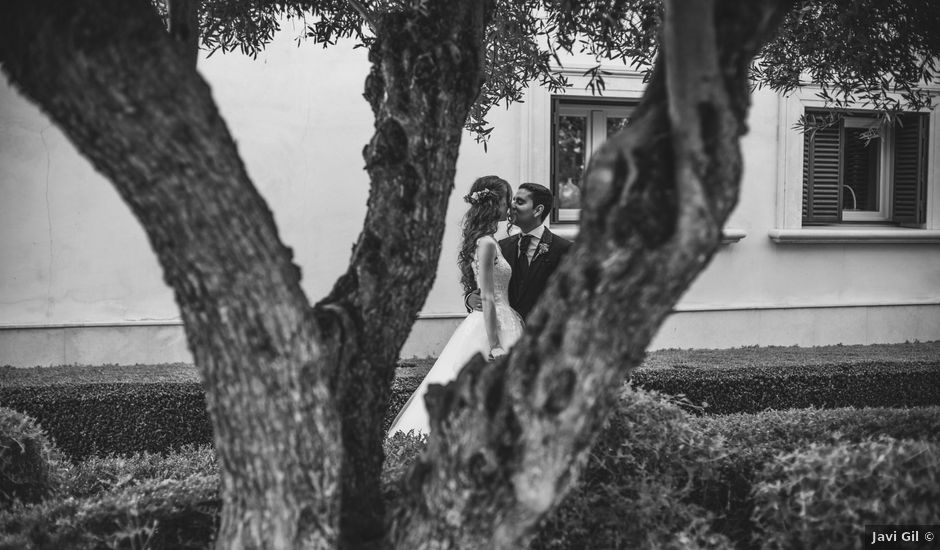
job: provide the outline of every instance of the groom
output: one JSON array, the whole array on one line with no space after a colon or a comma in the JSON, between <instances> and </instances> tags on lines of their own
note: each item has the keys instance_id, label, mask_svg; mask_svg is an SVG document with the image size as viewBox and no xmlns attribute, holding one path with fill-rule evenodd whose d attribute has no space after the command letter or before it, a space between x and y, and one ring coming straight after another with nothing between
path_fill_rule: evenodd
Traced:
<instances>
[{"instance_id":1,"label":"groom","mask_svg":"<svg viewBox=\"0 0 940 550\"><path fill-rule=\"evenodd\" d=\"M522 183L515 195L510 206L510 221L520 229L521 233L500 240L499 244L503 257L512 265L512 275L509 287L510 306L525 319L543 291L549 278L572 243L568 240L552 233L544 223L553 206L553 195L547 187L533 183ZM464 297L468 311L483 309L478 289Z\"/></svg>"}]
</instances>

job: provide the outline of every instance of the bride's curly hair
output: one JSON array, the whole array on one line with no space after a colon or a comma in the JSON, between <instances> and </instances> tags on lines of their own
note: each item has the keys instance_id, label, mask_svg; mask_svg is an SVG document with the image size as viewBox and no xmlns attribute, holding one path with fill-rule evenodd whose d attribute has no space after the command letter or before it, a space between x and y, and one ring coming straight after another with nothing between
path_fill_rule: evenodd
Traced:
<instances>
[{"instance_id":1,"label":"bride's curly hair","mask_svg":"<svg viewBox=\"0 0 940 550\"><path fill-rule=\"evenodd\" d=\"M461 221L462 237L461 245L458 255L458 264L461 274L461 283L466 293L478 288L473 272L472 265L475 256L477 240L482 236L494 234L498 227L498 222L503 219L506 213L500 210L501 197L505 199L503 205L507 208L511 201L512 190L508 182L497 176L485 176L477 179L472 185L469 193L462 198L471 205Z\"/></svg>"}]
</instances>

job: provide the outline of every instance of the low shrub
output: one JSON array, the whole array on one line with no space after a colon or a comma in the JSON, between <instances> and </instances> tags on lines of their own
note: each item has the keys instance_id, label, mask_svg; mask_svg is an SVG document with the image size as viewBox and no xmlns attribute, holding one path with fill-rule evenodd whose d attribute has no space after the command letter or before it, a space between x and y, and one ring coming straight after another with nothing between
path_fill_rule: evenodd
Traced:
<instances>
[{"instance_id":1,"label":"low shrub","mask_svg":"<svg viewBox=\"0 0 940 550\"><path fill-rule=\"evenodd\" d=\"M560 506L544 520L531 548L541 550L581 548L730 548L727 538L710 530L708 512L687 500L693 488L692 476L715 476L712 466L715 455L721 452L721 441L704 439L689 423L689 418L676 400L641 390L624 389L616 410L593 449L579 480ZM397 433L386 442L386 461L383 476L386 497L392 506L406 480L400 479L425 448L426 437Z\"/></svg>"},{"instance_id":2,"label":"low shrub","mask_svg":"<svg viewBox=\"0 0 940 550\"><path fill-rule=\"evenodd\" d=\"M879 407L820 409L815 408L780 410L769 410L757 413L742 413L691 418L692 424L712 435L724 437L741 449L761 454L785 452L812 442L819 442L825 439L846 439L855 441L887 434L897 439L907 438L940 440L940 406L910 408L891 408Z\"/></svg>"},{"instance_id":3,"label":"low shrub","mask_svg":"<svg viewBox=\"0 0 940 550\"><path fill-rule=\"evenodd\" d=\"M557 510L548 517L532 547L541 549L638 547L687 548L755 547L752 516L754 509L753 487L761 481L763 468L781 455L821 443L842 446L884 435L940 442L940 407L903 409L881 408L802 409L716 416L692 416L683 411L690 408L689 403L643 391L625 393L593 450L578 483ZM399 489L390 482L400 476L424 448L423 439L398 434L386 443L386 494L395 498Z\"/></svg>"},{"instance_id":4,"label":"low shrub","mask_svg":"<svg viewBox=\"0 0 940 550\"><path fill-rule=\"evenodd\" d=\"M381 479L385 501L392 504L401 496L402 485L405 481L404 476L417 459L420 454L425 450L427 442L427 435L420 435L413 432L408 434L397 432L385 440L383 445L385 457Z\"/></svg>"},{"instance_id":5,"label":"low shrub","mask_svg":"<svg viewBox=\"0 0 940 550\"><path fill-rule=\"evenodd\" d=\"M211 446L185 446L178 451L165 454L149 453L138 453L128 456L118 456L112 455L105 457L94 456L69 467L62 485L62 493L77 498L84 498L150 481L187 478L198 475L209 475L218 474L218 467L215 449Z\"/></svg>"},{"instance_id":6,"label":"low shrub","mask_svg":"<svg viewBox=\"0 0 940 550\"><path fill-rule=\"evenodd\" d=\"M747 414L694 417L689 421L705 438L720 439L726 442L726 452L717 458L715 466L719 473L718 478L699 482L692 500L715 514L714 529L727 535L741 548L753 547L752 535L755 528L752 521L754 506L752 488L760 481L763 468L781 455L794 452L815 444L845 445L883 436L940 442L940 406L905 409L882 408L798 409Z\"/></svg>"},{"instance_id":7,"label":"low shrub","mask_svg":"<svg viewBox=\"0 0 940 550\"><path fill-rule=\"evenodd\" d=\"M0 549L116 548L185 549L208 548L217 530L220 505L218 498L218 476L214 448L191 447L166 455L142 453L127 457L92 458L68 469L58 497L30 506L18 505L0 514Z\"/></svg>"},{"instance_id":8,"label":"low shrub","mask_svg":"<svg viewBox=\"0 0 940 550\"><path fill-rule=\"evenodd\" d=\"M54 493L57 489L61 481L60 471L63 459L36 422L28 416L8 408L0 407L0 505L6 505L18 501L29 503L38 501Z\"/></svg>"},{"instance_id":9,"label":"low shrub","mask_svg":"<svg viewBox=\"0 0 940 550\"><path fill-rule=\"evenodd\" d=\"M147 548L151 550L172 549L204 549L209 547L217 530L221 503L218 497L219 476L195 474L186 478L163 480L148 480L136 485L83 498L54 499L29 507L17 507L0 513L0 550L24 549L46 549Z\"/></svg>"},{"instance_id":10,"label":"low shrub","mask_svg":"<svg viewBox=\"0 0 940 550\"><path fill-rule=\"evenodd\" d=\"M421 371L421 376L397 376L393 381L389 401L383 421L383 430L387 431L391 425L398 413L404 406L412 394L419 386L423 378L425 371Z\"/></svg>"},{"instance_id":11,"label":"low shrub","mask_svg":"<svg viewBox=\"0 0 940 550\"><path fill-rule=\"evenodd\" d=\"M936 442L940 439L940 408L908 409L853 409L774 411L718 417L694 417L684 411L688 403L642 391L625 391L591 454L580 479L559 508L545 520L533 547L538 549L635 547L642 548L756 548L755 501L750 490L758 483L773 483L777 474L765 469L778 463L779 456L825 445L854 454L852 443L887 434ZM68 468L57 498L30 506L18 503L0 515L0 548L138 548L205 548L210 544L218 525L217 468L214 450L205 445L163 455L150 453L90 459ZM400 496L403 475L426 446L426 438L396 434L385 442L384 497L391 506ZM890 479L880 480L887 487L908 474L908 464L897 460ZM917 497L903 490L894 504L905 510ZM761 520L761 539L778 530L776 520ZM916 473L927 467L914 464Z\"/></svg>"},{"instance_id":12,"label":"low shrub","mask_svg":"<svg viewBox=\"0 0 940 550\"><path fill-rule=\"evenodd\" d=\"M602 432L576 485L561 504L544 522L531 548L548 550L574 548L730 548L728 539L710 529L708 512L690 501L695 479L711 479L718 475L712 464L723 452L721 439L706 438L689 423L689 415L680 407L685 404L654 392L626 389L621 394L618 406Z\"/></svg>"},{"instance_id":13,"label":"low shrub","mask_svg":"<svg viewBox=\"0 0 940 550\"><path fill-rule=\"evenodd\" d=\"M805 449L780 456L765 466L761 482L756 485L754 518L761 549L813 548L848 549L862 547L865 524L933 524L940 515L940 445L933 442L884 438L849 444L814 444Z\"/></svg>"}]
</instances>

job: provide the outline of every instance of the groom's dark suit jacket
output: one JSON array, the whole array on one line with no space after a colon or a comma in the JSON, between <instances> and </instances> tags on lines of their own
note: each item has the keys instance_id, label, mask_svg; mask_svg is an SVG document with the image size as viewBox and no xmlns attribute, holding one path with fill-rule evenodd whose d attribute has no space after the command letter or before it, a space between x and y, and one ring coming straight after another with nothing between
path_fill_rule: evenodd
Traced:
<instances>
[{"instance_id":1,"label":"groom's dark suit jacket","mask_svg":"<svg viewBox=\"0 0 940 550\"><path fill-rule=\"evenodd\" d=\"M539 248L548 247L547 252L539 253L538 248L530 264L527 275L524 281L518 274L517 266L518 258L518 248L521 235L517 234L500 240L499 244L502 254L512 266L512 275L509 288L510 306L518 312L525 319L545 289L547 280L555 270L564 255L569 249L572 243L567 239L553 234L546 228L539 243Z\"/></svg>"}]
</instances>

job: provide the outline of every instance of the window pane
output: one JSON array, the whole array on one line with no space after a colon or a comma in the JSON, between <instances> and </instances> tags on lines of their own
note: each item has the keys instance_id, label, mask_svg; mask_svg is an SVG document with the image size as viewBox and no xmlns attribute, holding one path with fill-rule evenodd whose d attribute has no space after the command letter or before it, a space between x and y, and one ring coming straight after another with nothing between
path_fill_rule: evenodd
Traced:
<instances>
[{"instance_id":1,"label":"window pane","mask_svg":"<svg viewBox=\"0 0 940 550\"><path fill-rule=\"evenodd\" d=\"M613 135L621 130L626 127L629 122L629 117L608 117L606 124L606 135L608 139Z\"/></svg>"},{"instance_id":2,"label":"window pane","mask_svg":"<svg viewBox=\"0 0 940 550\"><path fill-rule=\"evenodd\" d=\"M556 170L556 195L559 208L580 208L580 179L585 166L585 152L587 145L587 120L586 116L562 115L558 117L557 133L555 139L557 165Z\"/></svg>"},{"instance_id":3,"label":"window pane","mask_svg":"<svg viewBox=\"0 0 940 550\"><path fill-rule=\"evenodd\" d=\"M862 128L845 128L845 136L843 165L844 169L843 192L843 210L874 211L879 211L879 204L878 180L881 145L881 137L874 137L870 129Z\"/></svg>"}]
</instances>

